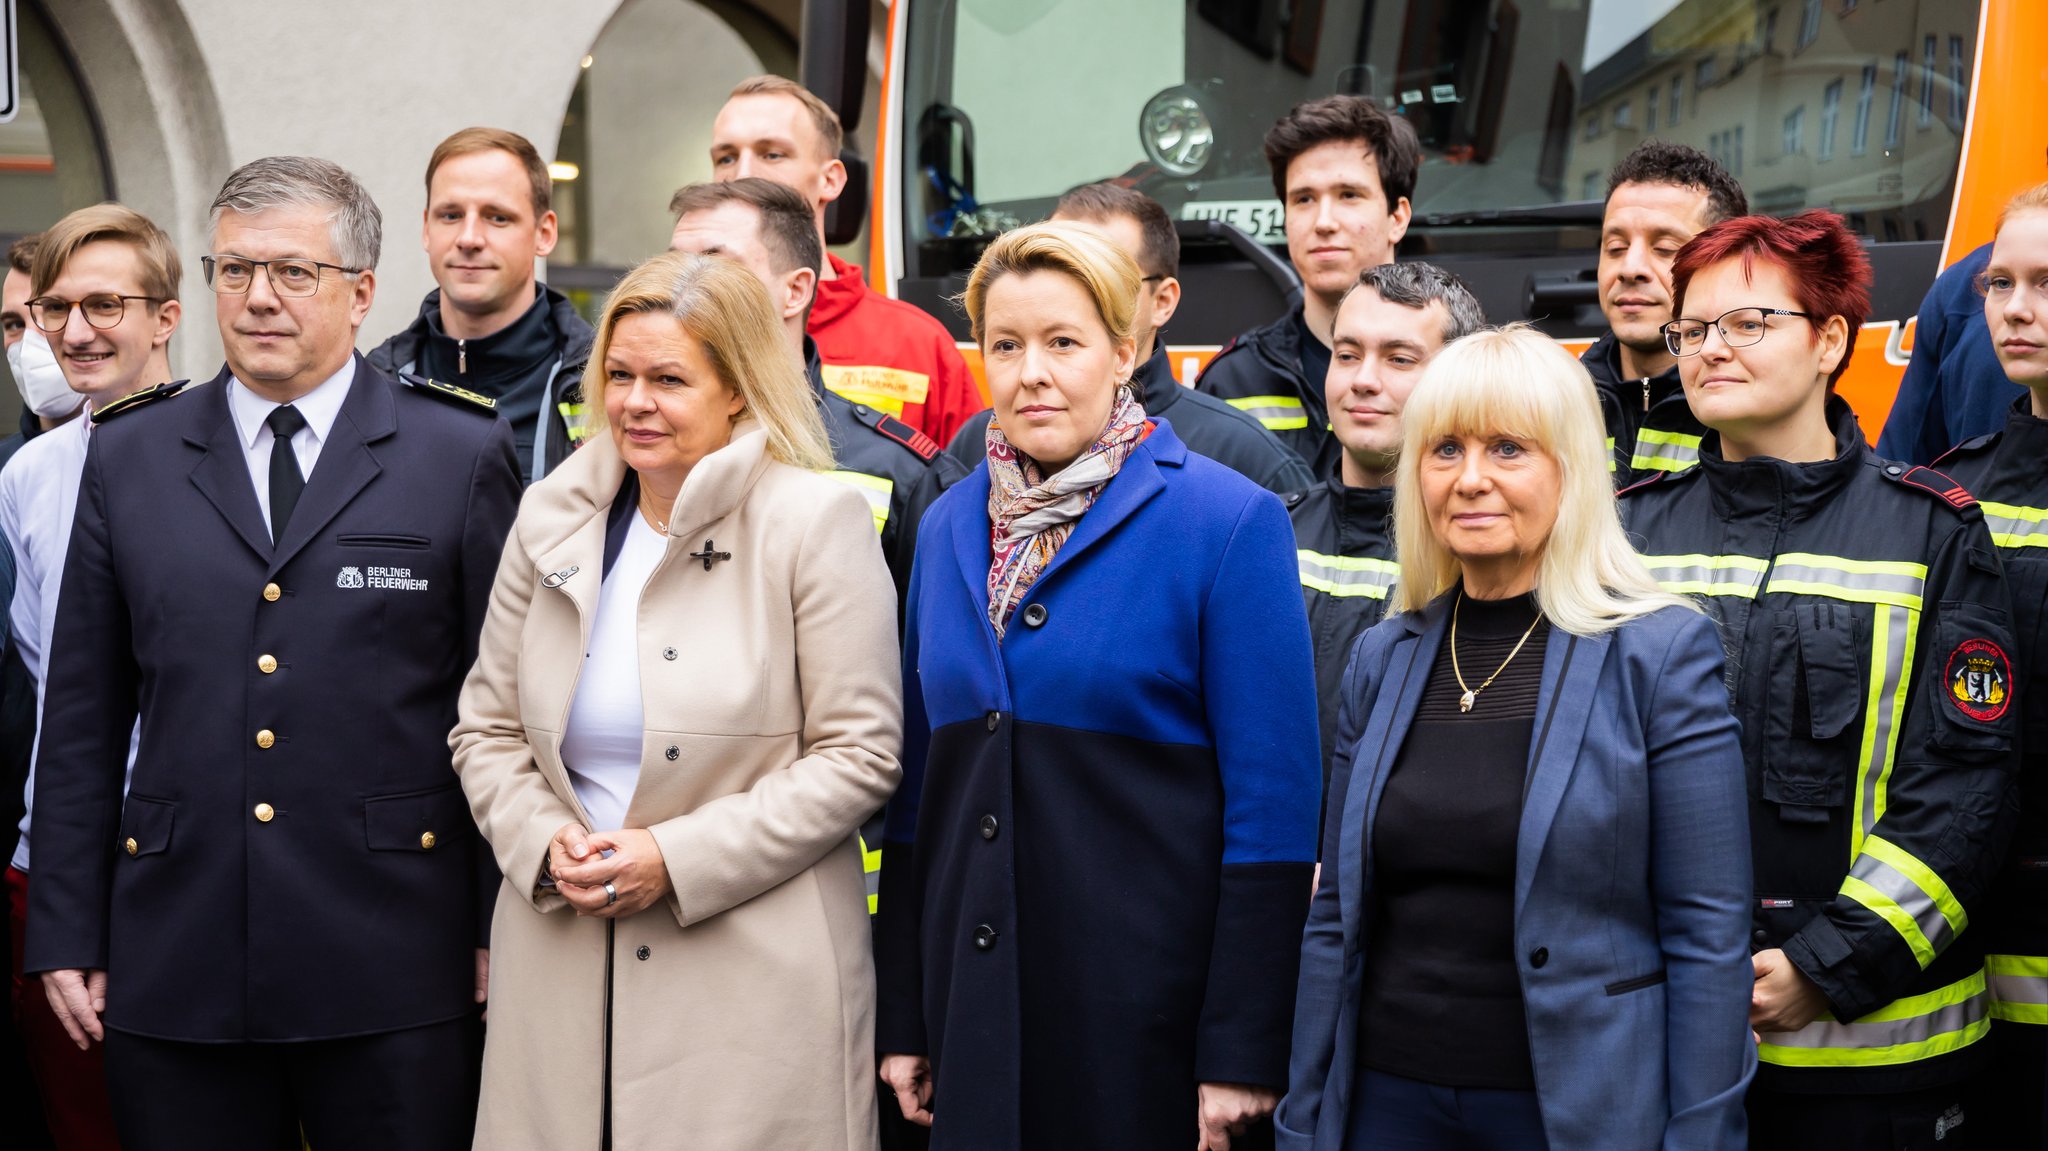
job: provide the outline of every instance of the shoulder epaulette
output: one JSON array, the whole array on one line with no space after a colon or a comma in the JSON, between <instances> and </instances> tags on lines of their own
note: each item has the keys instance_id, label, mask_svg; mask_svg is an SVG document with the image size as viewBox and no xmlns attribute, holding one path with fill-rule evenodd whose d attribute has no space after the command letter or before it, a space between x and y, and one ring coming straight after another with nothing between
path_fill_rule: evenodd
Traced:
<instances>
[{"instance_id":1,"label":"shoulder epaulette","mask_svg":"<svg viewBox=\"0 0 2048 1151\"><path fill-rule=\"evenodd\" d=\"M90 418L92 425L100 425L116 417L179 394L188 387L190 381L175 381L146 388L126 396L92 412Z\"/></svg>"},{"instance_id":2,"label":"shoulder epaulette","mask_svg":"<svg viewBox=\"0 0 2048 1151\"><path fill-rule=\"evenodd\" d=\"M1651 486L1669 481L1676 481L1686 479L1700 470L1696 465L1677 471L1669 471L1659 470L1650 472L1646 478L1639 479L1616 492L1616 498L1646 489Z\"/></svg>"},{"instance_id":3,"label":"shoulder epaulette","mask_svg":"<svg viewBox=\"0 0 2048 1151\"><path fill-rule=\"evenodd\" d=\"M2001 434L2001 430L1970 438L1955 445L1933 461L1935 465L1945 464L1952 459L1964 454L1995 446Z\"/></svg>"},{"instance_id":4,"label":"shoulder epaulette","mask_svg":"<svg viewBox=\"0 0 2048 1151\"><path fill-rule=\"evenodd\" d=\"M1945 474L1928 467L1891 463L1880 469L1883 476L1902 485L1929 493L1957 510L1968 510L1976 507L1977 501L1962 484Z\"/></svg>"},{"instance_id":5,"label":"shoulder epaulette","mask_svg":"<svg viewBox=\"0 0 2048 1151\"><path fill-rule=\"evenodd\" d=\"M408 387L423 394L437 397L460 406L478 408L490 413L495 413L496 405L495 399L455 385L409 373L400 373L398 379Z\"/></svg>"},{"instance_id":6,"label":"shoulder epaulette","mask_svg":"<svg viewBox=\"0 0 2048 1151\"><path fill-rule=\"evenodd\" d=\"M925 432L865 404L854 404L855 411L862 421L882 435L898 443L919 457L921 461L928 463L944 449Z\"/></svg>"}]
</instances>

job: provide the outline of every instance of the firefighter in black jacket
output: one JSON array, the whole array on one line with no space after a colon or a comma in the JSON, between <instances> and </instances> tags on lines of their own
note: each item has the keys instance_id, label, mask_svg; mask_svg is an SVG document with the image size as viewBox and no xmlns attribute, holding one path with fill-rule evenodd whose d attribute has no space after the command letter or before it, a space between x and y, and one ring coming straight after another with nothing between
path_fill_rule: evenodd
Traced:
<instances>
[{"instance_id":1,"label":"firefighter in black jacket","mask_svg":"<svg viewBox=\"0 0 2048 1151\"><path fill-rule=\"evenodd\" d=\"M2048 183L2023 192L2005 209L1986 270L1977 278L1992 344L2009 379L2028 388L2000 432L1965 442L1936 464L1975 495L2003 560L2018 628L2019 705L2022 727L2019 825L1977 925L1985 946L1992 1003L1995 1068L1983 1096L1999 1146L2044 1147L2044 1079L2048 1079L2048 650L2043 649L2048 610L2048 289Z\"/></svg>"},{"instance_id":2,"label":"firefighter in black jacket","mask_svg":"<svg viewBox=\"0 0 2048 1151\"><path fill-rule=\"evenodd\" d=\"M1428 362L1447 344L1479 329L1485 322L1479 303L1455 276L1435 266L1420 262L1367 268L1341 302L1335 316L1333 358L1324 389L1333 430L1343 454L1319 485L1287 498L1315 654L1324 784L1328 784L1342 677L1355 639L1383 618L1397 573L1391 527L1393 470L1401 441L1401 411Z\"/></svg>"},{"instance_id":3,"label":"firefighter in black jacket","mask_svg":"<svg viewBox=\"0 0 2048 1151\"><path fill-rule=\"evenodd\" d=\"M1753 1020L1762 1065L1748 1100L1754 1149L1931 1147L1962 1126L1989 1053L1990 1010L1981 933L1966 930L1997 867L2011 802L2017 720L2010 602L1990 535L1972 498L1948 477L1876 458L1846 404L1832 393L1868 305L1869 266L1856 239L1832 213L1809 212L1785 221L1745 216L1705 230L1679 253L1674 268L1675 319L1667 329L1693 411L1708 429L1697 468L1654 478L1625 492L1624 517L1654 573L1670 590L1692 592L1723 627L1731 692L1748 762L1756 891Z\"/></svg>"}]
</instances>

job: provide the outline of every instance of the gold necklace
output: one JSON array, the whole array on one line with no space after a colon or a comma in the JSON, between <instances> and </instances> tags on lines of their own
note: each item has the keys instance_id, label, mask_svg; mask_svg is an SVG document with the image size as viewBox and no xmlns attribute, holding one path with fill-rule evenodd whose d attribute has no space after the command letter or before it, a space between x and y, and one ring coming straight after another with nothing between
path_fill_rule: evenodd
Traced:
<instances>
[{"instance_id":1,"label":"gold necklace","mask_svg":"<svg viewBox=\"0 0 2048 1151\"><path fill-rule=\"evenodd\" d=\"M1453 621L1451 631L1451 655L1455 678L1463 692L1459 705L1461 713L1468 713L1476 701L1477 694L1487 688L1506 668L1519 653L1543 617L1540 610L1527 630L1500 666L1476 688L1468 686L1462 677L1457 654L1457 633L1459 610L1462 604L1462 589L1454 605Z\"/></svg>"}]
</instances>

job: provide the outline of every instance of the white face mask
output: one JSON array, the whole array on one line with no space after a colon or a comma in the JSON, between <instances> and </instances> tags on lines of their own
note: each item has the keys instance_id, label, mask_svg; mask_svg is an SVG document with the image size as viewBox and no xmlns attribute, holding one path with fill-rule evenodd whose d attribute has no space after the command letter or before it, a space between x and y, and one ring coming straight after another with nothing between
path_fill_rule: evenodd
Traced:
<instances>
[{"instance_id":1,"label":"white face mask","mask_svg":"<svg viewBox=\"0 0 2048 1151\"><path fill-rule=\"evenodd\" d=\"M65 418L79 410L85 398L70 388L62 373L53 351L40 329L30 325L22 338L6 350L8 364L25 405L39 417L53 420Z\"/></svg>"}]
</instances>

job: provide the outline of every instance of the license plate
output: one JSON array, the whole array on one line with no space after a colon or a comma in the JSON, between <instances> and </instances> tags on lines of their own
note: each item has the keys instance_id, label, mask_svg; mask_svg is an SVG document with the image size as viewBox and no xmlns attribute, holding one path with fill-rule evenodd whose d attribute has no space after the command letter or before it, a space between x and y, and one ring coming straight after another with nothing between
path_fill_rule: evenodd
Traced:
<instances>
[{"instance_id":1,"label":"license plate","mask_svg":"<svg viewBox=\"0 0 2048 1151\"><path fill-rule=\"evenodd\" d=\"M1233 224L1261 243L1281 244L1285 242L1284 207L1280 202L1268 200L1246 200L1242 201L1198 201L1184 204L1181 215L1183 219L1194 220L1214 219Z\"/></svg>"}]
</instances>

